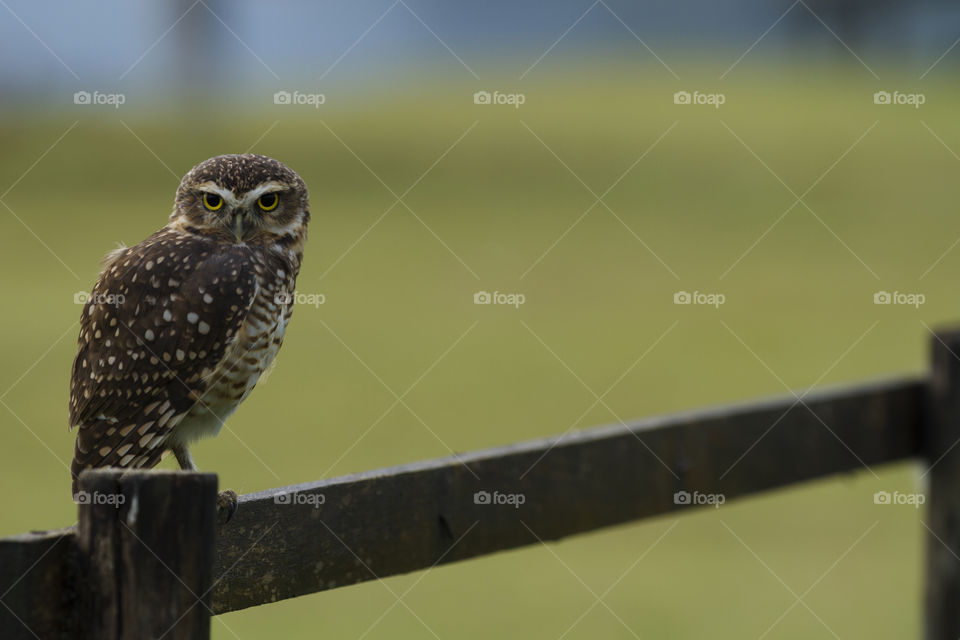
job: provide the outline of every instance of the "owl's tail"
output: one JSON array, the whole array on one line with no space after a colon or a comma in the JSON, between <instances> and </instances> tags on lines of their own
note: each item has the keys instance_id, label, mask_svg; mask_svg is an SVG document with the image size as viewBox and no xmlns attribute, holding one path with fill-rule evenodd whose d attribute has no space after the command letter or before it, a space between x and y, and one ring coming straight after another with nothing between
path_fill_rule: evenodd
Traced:
<instances>
[{"instance_id":1,"label":"owl's tail","mask_svg":"<svg viewBox=\"0 0 960 640\"><path fill-rule=\"evenodd\" d=\"M108 421L100 421L89 425L82 425L78 428L73 459L71 465L71 476L72 480L71 491L75 502L79 503L88 498L79 492L79 475L85 470L99 468L131 468L150 469L158 464L166 450L163 446L145 449L136 446L136 430L116 429L116 424Z\"/></svg>"}]
</instances>

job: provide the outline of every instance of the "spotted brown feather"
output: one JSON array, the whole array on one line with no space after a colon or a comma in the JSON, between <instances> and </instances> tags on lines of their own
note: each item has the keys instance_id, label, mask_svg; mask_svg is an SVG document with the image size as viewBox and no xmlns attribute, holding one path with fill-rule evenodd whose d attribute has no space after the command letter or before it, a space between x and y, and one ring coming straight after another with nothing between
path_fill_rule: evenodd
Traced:
<instances>
[{"instance_id":1,"label":"spotted brown feather","mask_svg":"<svg viewBox=\"0 0 960 640\"><path fill-rule=\"evenodd\" d=\"M143 242L121 253L103 273L83 310L78 354L75 360L71 388L70 426L80 426L72 472L95 466L127 466L137 458L136 452L149 452L157 448L142 446L165 434L195 405L242 324L257 288L253 263L247 247L236 247L216 253L211 239L184 236L163 229ZM128 464L117 464L133 452ZM107 429L87 427L109 423ZM140 428L153 422L146 431Z\"/></svg>"},{"instance_id":2,"label":"spotted brown feather","mask_svg":"<svg viewBox=\"0 0 960 640\"><path fill-rule=\"evenodd\" d=\"M111 253L82 313L79 346L71 378L70 425L78 427L72 471L75 492L77 476L83 469L108 466L149 468L156 465L163 453L172 449L183 468L195 468L187 446L200 436L215 434L240 402L249 394L278 351L293 309L288 302L299 271L309 214L307 189L299 176L283 164L265 156L246 154L214 157L198 165L185 176L177 192L174 211L167 226L133 247ZM256 208L257 197L266 192L278 194L279 205L269 211ZM203 194L213 192L225 198L225 207L205 208Z\"/></svg>"}]
</instances>

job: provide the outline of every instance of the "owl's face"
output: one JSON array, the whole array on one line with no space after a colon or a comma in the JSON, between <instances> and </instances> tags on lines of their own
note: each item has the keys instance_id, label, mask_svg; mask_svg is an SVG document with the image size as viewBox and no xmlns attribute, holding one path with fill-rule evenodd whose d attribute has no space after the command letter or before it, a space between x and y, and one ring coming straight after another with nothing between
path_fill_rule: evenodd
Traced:
<instances>
[{"instance_id":1,"label":"owl's face","mask_svg":"<svg viewBox=\"0 0 960 640\"><path fill-rule=\"evenodd\" d=\"M280 243L286 246L301 244L305 239L307 225L310 216L308 194L304 181L283 163L265 156L252 154L218 156L200 163L185 175L178 189L173 212L170 218L171 225L189 234L212 236L227 243L268 244Z\"/></svg>"}]
</instances>

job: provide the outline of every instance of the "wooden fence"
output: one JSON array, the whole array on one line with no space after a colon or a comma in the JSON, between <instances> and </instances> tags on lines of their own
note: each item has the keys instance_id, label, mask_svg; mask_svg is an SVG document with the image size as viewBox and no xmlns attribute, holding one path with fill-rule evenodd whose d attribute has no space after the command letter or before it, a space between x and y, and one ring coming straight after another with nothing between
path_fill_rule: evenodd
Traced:
<instances>
[{"instance_id":1,"label":"wooden fence","mask_svg":"<svg viewBox=\"0 0 960 640\"><path fill-rule=\"evenodd\" d=\"M929 640L956 639L960 634L960 344L960 331L935 335L929 377L903 378L751 403L690 412L594 429L442 459L243 495L236 516L223 526L215 521L216 475L194 473L93 471L82 475L78 526L68 529L27 534L0 540L0 638L208 639L210 616L364 581L404 573L697 506L688 495L720 494L729 499L829 475L914 458L929 461L925 636Z\"/></svg>"}]
</instances>

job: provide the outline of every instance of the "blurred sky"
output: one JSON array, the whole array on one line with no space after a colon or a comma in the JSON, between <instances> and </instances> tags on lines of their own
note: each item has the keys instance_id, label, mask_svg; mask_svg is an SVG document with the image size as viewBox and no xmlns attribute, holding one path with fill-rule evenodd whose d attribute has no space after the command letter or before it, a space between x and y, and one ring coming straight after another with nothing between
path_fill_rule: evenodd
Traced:
<instances>
[{"instance_id":1,"label":"blurred sky","mask_svg":"<svg viewBox=\"0 0 960 640\"><path fill-rule=\"evenodd\" d=\"M241 98L257 86L281 88L292 83L326 85L341 83L376 83L379 78L402 71L423 72L425 59L448 70L479 76L504 71L519 75L551 46L564 51L622 46L649 47L667 59L729 50L733 58L762 36L764 56L781 51L850 56L847 46L868 60L882 55L919 71L927 68L955 42L960 5L939 0L917 2L808 0L804 2L747 0L632 3L628 1L557 0L552 2L509 2L502 0L466 4L424 0L365 0L357 2L257 2L253 0L142 2L111 0L93 3L4 0L0 5L0 104L25 101L51 93L90 90L165 94L191 84Z\"/></svg>"}]
</instances>

